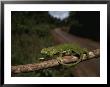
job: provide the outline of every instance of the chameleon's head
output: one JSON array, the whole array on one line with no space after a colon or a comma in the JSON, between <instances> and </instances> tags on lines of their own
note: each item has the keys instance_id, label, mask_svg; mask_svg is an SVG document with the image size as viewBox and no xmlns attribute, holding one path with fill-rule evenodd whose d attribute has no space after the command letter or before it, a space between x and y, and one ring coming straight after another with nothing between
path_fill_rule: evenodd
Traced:
<instances>
[{"instance_id":1,"label":"chameleon's head","mask_svg":"<svg viewBox=\"0 0 110 87\"><path fill-rule=\"evenodd\" d=\"M47 48L43 48L41 51L41 54L47 54Z\"/></svg>"},{"instance_id":2,"label":"chameleon's head","mask_svg":"<svg viewBox=\"0 0 110 87\"><path fill-rule=\"evenodd\" d=\"M56 54L57 52L57 50L53 47L47 47L49 48L44 48L41 50L41 54L44 54L51 57L52 56Z\"/></svg>"}]
</instances>

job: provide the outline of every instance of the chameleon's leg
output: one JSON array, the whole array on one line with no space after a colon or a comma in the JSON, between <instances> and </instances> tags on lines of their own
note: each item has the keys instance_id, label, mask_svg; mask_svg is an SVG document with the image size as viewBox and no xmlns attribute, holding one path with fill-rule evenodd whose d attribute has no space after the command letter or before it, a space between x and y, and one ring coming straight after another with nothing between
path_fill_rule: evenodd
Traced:
<instances>
[{"instance_id":1,"label":"chameleon's leg","mask_svg":"<svg viewBox=\"0 0 110 87\"><path fill-rule=\"evenodd\" d=\"M61 56L59 57L57 57L57 59L58 63L62 65L62 69L65 69L63 61L63 57Z\"/></svg>"},{"instance_id":2,"label":"chameleon's leg","mask_svg":"<svg viewBox=\"0 0 110 87\"><path fill-rule=\"evenodd\" d=\"M56 58L58 59L57 60L59 64L63 64L63 58L64 57L60 56Z\"/></svg>"}]
</instances>

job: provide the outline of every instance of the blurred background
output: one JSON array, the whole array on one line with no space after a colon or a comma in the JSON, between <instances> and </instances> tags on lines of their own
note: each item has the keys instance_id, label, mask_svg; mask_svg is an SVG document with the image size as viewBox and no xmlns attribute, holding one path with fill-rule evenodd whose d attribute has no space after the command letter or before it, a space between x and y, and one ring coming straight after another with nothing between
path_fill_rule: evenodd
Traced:
<instances>
[{"instance_id":1,"label":"blurred background","mask_svg":"<svg viewBox=\"0 0 110 87\"><path fill-rule=\"evenodd\" d=\"M12 11L11 14L11 66L16 65L32 63L38 63L42 61L38 59L42 57L43 57L40 53L41 49L47 47L53 46L59 44L71 42L72 43L76 43L80 45L81 47L85 47L89 49L90 50L98 48L100 48L100 12L98 11ZM62 66L55 67L37 71L35 71L27 73L23 73L12 75L15 76L19 76L30 77L34 76L49 77L63 77L82 76L100 76L100 60L98 59L94 59L80 64L75 68L63 69Z\"/></svg>"}]
</instances>

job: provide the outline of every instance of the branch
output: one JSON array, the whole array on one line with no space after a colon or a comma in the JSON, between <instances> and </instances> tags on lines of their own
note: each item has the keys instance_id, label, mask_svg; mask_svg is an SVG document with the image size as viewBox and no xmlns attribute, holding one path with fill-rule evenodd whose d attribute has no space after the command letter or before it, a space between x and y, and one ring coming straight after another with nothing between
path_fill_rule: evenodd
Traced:
<instances>
[{"instance_id":1,"label":"branch","mask_svg":"<svg viewBox=\"0 0 110 87\"><path fill-rule=\"evenodd\" d=\"M17 73L28 72L37 70L44 69L51 67L57 66L60 65L58 61L56 59L52 59L52 60L45 61L40 63L29 64L23 65L11 66L11 72L13 73ZM94 58L98 58L100 55L100 49L98 49L88 52L89 56L88 54L88 58L86 54L83 54L83 58L82 61ZM63 63L69 63L76 62L78 59L78 57L74 56L64 56L63 61Z\"/></svg>"}]
</instances>

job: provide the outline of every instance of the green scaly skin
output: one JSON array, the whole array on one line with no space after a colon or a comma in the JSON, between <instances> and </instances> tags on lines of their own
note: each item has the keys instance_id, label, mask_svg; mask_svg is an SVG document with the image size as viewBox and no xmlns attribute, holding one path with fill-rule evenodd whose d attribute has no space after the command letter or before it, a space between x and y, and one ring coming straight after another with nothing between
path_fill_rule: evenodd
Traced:
<instances>
[{"instance_id":1,"label":"green scaly skin","mask_svg":"<svg viewBox=\"0 0 110 87\"><path fill-rule=\"evenodd\" d=\"M88 52L87 49L83 48L82 49L79 45L71 43L64 43L66 44L61 44L59 45L46 48L44 48L41 50L41 54L45 55L52 58L56 58L61 65L68 66L74 66L78 64L80 61L81 63L82 57L83 59L83 54L87 54L88 56ZM70 64L64 64L63 61L63 56L67 56L66 55L74 56L78 56L79 57L78 61L74 62L76 63Z\"/></svg>"}]
</instances>

